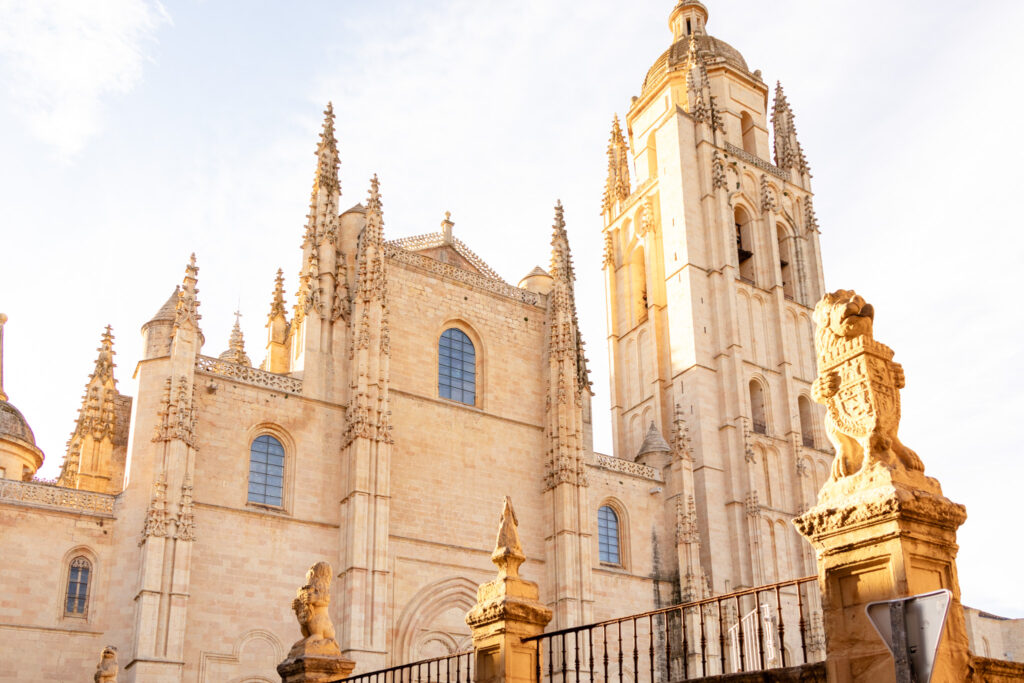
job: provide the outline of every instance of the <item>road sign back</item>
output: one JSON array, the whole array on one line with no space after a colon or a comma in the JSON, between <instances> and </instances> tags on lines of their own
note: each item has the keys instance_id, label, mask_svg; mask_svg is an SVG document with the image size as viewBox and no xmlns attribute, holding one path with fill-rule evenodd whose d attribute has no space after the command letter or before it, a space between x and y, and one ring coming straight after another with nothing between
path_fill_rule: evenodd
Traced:
<instances>
[{"instance_id":1,"label":"road sign back","mask_svg":"<svg viewBox=\"0 0 1024 683\"><path fill-rule=\"evenodd\" d=\"M944 589L936 591L911 597L869 603L866 607L867 616L894 656L898 683L929 683L951 598L951 591Z\"/></svg>"}]
</instances>

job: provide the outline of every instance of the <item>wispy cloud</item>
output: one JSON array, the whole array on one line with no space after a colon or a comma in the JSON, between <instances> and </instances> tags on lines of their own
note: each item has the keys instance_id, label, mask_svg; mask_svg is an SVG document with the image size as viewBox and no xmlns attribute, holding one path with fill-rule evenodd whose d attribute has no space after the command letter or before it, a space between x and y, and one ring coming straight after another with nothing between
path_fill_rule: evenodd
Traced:
<instances>
[{"instance_id":1,"label":"wispy cloud","mask_svg":"<svg viewBox=\"0 0 1024 683\"><path fill-rule=\"evenodd\" d=\"M171 22L169 15L159 1L148 3L143 0L105 0L99 4L74 0L0 0L0 82L6 95L7 105L35 137L54 148L61 157L69 158L79 151L100 128L105 96L129 92L141 79L148 49L160 25Z\"/></svg>"}]
</instances>

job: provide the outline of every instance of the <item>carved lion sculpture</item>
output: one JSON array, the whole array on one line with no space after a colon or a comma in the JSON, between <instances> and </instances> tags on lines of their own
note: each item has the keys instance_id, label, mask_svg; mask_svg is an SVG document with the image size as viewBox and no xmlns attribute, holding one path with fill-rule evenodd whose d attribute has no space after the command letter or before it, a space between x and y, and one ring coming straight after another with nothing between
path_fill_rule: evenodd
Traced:
<instances>
[{"instance_id":1,"label":"carved lion sculpture","mask_svg":"<svg viewBox=\"0 0 1024 683\"><path fill-rule=\"evenodd\" d=\"M107 646L102 650L100 662L97 665L97 669L94 675L94 683L116 683L119 669L117 658L117 648L112 646Z\"/></svg>"},{"instance_id":2,"label":"carved lion sculpture","mask_svg":"<svg viewBox=\"0 0 1024 683\"><path fill-rule=\"evenodd\" d=\"M332 578L332 569L329 563L321 561L316 563L307 571L305 584L298 589L291 606L295 612L303 638L293 645L289 656L293 657L305 654L330 655L340 655L340 650L335 639L335 631L328 612L330 600L330 589Z\"/></svg>"},{"instance_id":3,"label":"carved lion sculpture","mask_svg":"<svg viewBox=\"0 0 1024 683\"><path fill-rule=\"evenodd\" d=\"M923 471L923 464L916 454L900 442L897 435L900 417L899 390L906 385L902 366L892 361L893 350L873 339L874 308L852 290L838 290L824 296L815 307L813 318L817 326L815 341L819 373L812 386L812 398L827 407L826 435L837 450L832 469L832 481L855 474L871 464L881 463L889 467Z\"/></svg>"}]
</instances>

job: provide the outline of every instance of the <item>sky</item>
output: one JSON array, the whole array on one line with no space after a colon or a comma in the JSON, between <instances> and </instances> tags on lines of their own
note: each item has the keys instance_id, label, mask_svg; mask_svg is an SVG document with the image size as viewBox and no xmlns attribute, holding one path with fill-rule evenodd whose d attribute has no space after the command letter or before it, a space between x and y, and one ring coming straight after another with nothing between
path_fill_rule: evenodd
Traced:
<instances>
[{"instance_id":1,"label":"sky","mask_svg":"<svg viewBox=\"0 0 1024 683\"><path fill-rule=\"evenodd\" d=\"M47 458L40 476L56 476L105 324L114 326L118 388L131 396L141 328L180 283L189 253L197 253L205 354L224 351L237 307L251 357L261 359L274 272L281 266L293 294L324 106L335 103L344 208L365 199L371 174L380 174L387 238L434 232L450 210L456 234L512 284L537 265L547 266L554 203L563 201L576 266L579 314L594 381L595 449L610 453L603 285L600 205L612 114L623 115L650 65L671 42L667 19L673 0L305 2L0 0L0 310L11 317L5 329L5 390L30 423ZM949 498L968 507L957 559L964 604L1008 616L1024 617L1018 567L1024 562L1017 497L1024 473L1016 431L1024 413L1024 321L1013 295L1024 268L1024 227L1016 216L1024 145L1015 122L1024 104L1018 77L1024 67L1024 2L707 0L710 33L738 48L769 84L782 80L812 172L827 289L854 288L876 306L875 338L892 347L907 374L900 439L917 452Z\"/></svg>"}]
</instances>

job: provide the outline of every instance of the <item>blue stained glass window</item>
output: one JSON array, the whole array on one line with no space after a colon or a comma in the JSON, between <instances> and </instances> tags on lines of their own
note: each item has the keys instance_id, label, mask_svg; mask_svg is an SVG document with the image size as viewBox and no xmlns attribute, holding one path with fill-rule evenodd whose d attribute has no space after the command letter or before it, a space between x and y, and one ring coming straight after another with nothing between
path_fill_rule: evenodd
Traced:
<instances>
[{"instance_id":1,"label":"blue stained glass window","mask_svg":"<svg viewBox=\"0 0 1024 683\"><path fill-rule=\"evenodd\" d=\"M86 557L77 557L70 563L66 596L65 613L69 615L82 616L86 615L86 610L89 587L89 579L91 571L91 564Z\"/></svg>"},{"instance_id":2,"label":"blue stained glass window","mask_svg":"<svg viewBox=\"0 0 1024 683\"><path fill-rule=\"evenodd\" d=\"M475 376L476 372L475 347L467 335L459 329L449 328L442 333L439 344L439 364L438 375L439 393L442 398L458 401L470 405L475 405Z\"/></svg>"},{"instance_id":3,"label":"blue stained glass window","mask_svg":"<svg viewBox=\"0 0 1024 683\"><path fill-rule=\"evenodd\" d=\"M619 520L614 510L609 506L605 505L600 507L598 511L598 526L599 560L606 563L621 564L619 545L620 541L619 534Z\"/></svg>"},{"instance_id":4,"label":"blue stained glass window","mask_svg":"<svg viewBox=\"0 0 1024 683\"><path fill-rule=\"evenodd\" d=\"M268 435L261 435L253 441L250 451L250 463L247 501L281 507L283 503L283 485L284 451L282 444L275 437Z\"/></svg>"}]
</instances>

